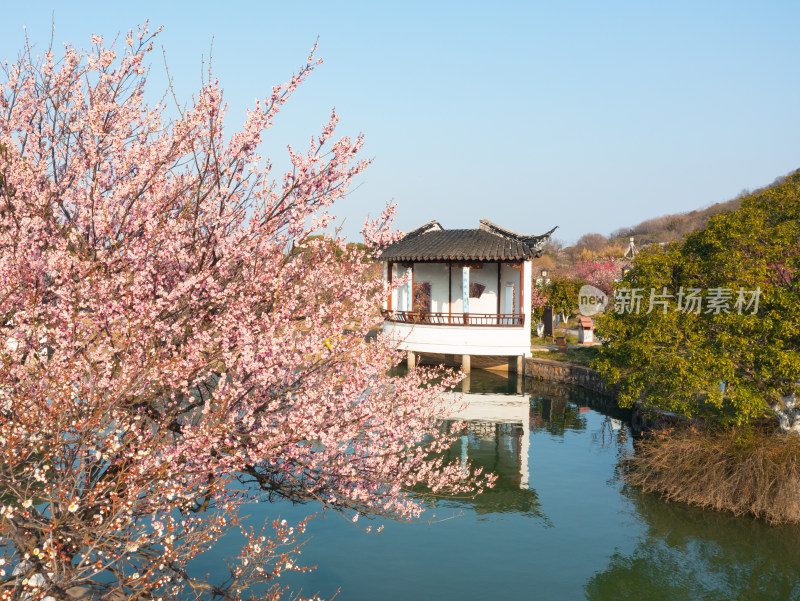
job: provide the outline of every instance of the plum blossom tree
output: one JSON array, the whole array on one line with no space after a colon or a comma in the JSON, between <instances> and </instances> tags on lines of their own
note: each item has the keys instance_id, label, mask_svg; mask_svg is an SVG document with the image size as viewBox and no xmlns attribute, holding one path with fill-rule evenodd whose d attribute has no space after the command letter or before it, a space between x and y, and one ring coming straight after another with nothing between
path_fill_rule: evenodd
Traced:
<instances>
[{"instance_id":1,"label":"plum blossom tree","mask_svg":"<svg viewBox=\"0 0 800 601\"><path fill-rule=\"evenodd\" d=\"M547 304L547 296L543 290L541 286L535 286L535 285L531 287L531 306L533 311L539 309Z\"/></svg>"},{"instance_id":2,"label":"plum blossom tree","mask_svg":"<svg viewBox=\"0 0 800 601\"><path fill-rule=\"evenodd\" d=\"M610 257L600 259L579 261L576 266L575 270L577 278L600 289L607 294L613 295L613 283L621 278L621 273L624 261Z\"/></svg>"},{"instance_id":3,"label":"plum blossom tree","mask_svg":"<svg viewBox=\"0 0 800 601\"><path fill-rule=\"evenodd\" d=\"M66 599L81 593L104 599L239 599L256 583L266 583L262 598L277 599L283 592L275 581L283 570L296 570L297 537L305 527L274 520L260 532L245 531L246 545L230 562L230 578L217 583L187 572L187 563L239 523L240 504L257 499L314 500L342 512L406 519L421 513L421 500L407 491L419 486L436 493L473 493L492 478L436 457L450 442L438 425L433 396L453 379L435 385L422 369L402 378L386 375L398 356L385 341L364 342L379 300L387 291L381 281L364 277L364 251L317 237L331 221L328 206L346 195L350 181L368 165L357 157L363 139L334 138L335 113L303 152L289 148L291 170L276 179L257 150L280 108L320 61L312 54L291 80L254 105L240 131L223 135L224 104L219 83L209 76L193 101L170 118L163 103L150 107L145 100L145 59L155 36L144 26L110 47L97 35L87 51L67 46L58 60L51 49L36 59L29 44L0 83L0 327L0 599ZM390 241L391 206L378 220L365 223L365 241L372 249Z\"/></svg>"}]
</instances>

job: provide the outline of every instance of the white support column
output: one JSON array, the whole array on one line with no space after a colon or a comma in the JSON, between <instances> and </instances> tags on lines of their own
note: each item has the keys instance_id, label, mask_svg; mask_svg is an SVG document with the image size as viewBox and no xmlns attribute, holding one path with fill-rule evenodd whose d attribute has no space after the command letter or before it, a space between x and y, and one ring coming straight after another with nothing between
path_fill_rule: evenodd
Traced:
<instances>
[{"instance_id":1,"label":"white support column","mask_svg":"<svg viewBox=\"0 0 800 601\"><path fill-rule=\"evenodd\" d=\"M529 334L531 330L532 293L531 287L532 285L532 261L525 261L523 264L523 289L522 293L524 318L524 331ZM530 351L524 354L529 357Z\"/></svg>"},{"instance_id":2,"label":"white support column","mask_svg":"<svg viewBox=\"0 0 800 601\"><path fill-rule=\"evenodd\" d=\"M463 313L469 313L469 272L470 268L466 265L462 267L462 301Z\"/></svg>"}]
</instances>

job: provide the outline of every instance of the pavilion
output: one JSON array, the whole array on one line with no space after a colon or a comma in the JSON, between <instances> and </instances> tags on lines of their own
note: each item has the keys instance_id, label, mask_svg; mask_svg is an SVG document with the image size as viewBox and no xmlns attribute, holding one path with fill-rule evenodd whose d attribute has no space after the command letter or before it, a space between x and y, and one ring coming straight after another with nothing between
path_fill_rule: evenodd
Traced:
<instances>
[{"instance_id":1,"label":"pavilion","mask_svg":"<svg viewBox=\"0 0 800 601\"><path fill-rule=\"evenodd\" d=\"M521 371L523 357L530 356L532 260L541 255L543 245L555 229L541 235L522 235L482 219L479 228L446 230L434 220L412 231L385 249L378 258L384 265L384 279L391 284L404 279L400 286L394 285L383 306L384 321L383 330L402 349L408 351L409 366L414 366L417 353L460 357L464 371L470 371L470 356L510 357L509 365Z\"/></svg>"}]
</instances>

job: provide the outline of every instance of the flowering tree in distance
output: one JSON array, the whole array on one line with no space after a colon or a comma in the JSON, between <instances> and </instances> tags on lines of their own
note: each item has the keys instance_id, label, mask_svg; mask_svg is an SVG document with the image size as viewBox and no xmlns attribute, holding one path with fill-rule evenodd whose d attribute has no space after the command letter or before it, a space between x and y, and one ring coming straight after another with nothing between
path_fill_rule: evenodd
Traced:
<instances>
[{"instance_id":1,"label":"flowering tree in distance","mask_svg":"<svg viewBox=\"0 0 800 601\"><path fill-rule=\"evenodd\" d=\"M620 279L623 265L625 264L623 260L608 257L601 259L587 260L579 261L576 267L576 272L577 278L600 289L608 295L613 295L613 286L614 282Z\"/></svg>"},{"instance_id":2,"label":"flowering tree in distance","mask_svg":"<svg viewBox=\"0 0 800 601\"><path fill-rule=\"evenodd\" d=\"M377 302L386 292L382 282L364 277L363 250L345 250L327 237L311 239L330 222L326 207L346 193L350 180L367 166L357 158L362 139L334 139L335 113L304 153L289 148L292 170L276 179L256 151L275 114L319 62L312 55L295 76L252 109L241 131L223 137L224 106L219 84L209 77L194 101L169 120L162 104L150 107L144 101L144 61L155 37L144 28L128 34L120 50L95 35L87 52L68 47L58 60L51 50L34 59L29 45L16 63L7 65L0 91L0 447L0 597L66 599L81 592L109 599L205 598L238 599L254 583L268 581L264 598L279 598L282 589L269 582L294 565L296 527L275 521L262 532L246 532L247 545L230 562L230 578L216 584L186 572L187 563L238 523L239 505L253 497L316 501L341 511L410 519L421 512L420 502L404 492L419 484L434 492L467 493L488 482L485 477L434 458L449 442L438 429L431 397L438 391L420 370L403 379L385 375L398 356L384 341L364 342ZM364 228L366 243L376 248L390 240L388 212Z\"/></svg>"}]
</instances>

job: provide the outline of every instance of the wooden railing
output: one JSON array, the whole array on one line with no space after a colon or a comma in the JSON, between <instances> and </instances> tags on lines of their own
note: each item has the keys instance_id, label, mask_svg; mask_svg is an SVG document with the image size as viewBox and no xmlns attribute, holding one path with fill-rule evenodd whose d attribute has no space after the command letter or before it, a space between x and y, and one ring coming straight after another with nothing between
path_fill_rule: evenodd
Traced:
<instances>
[{"instance_id":1,"label":"wooden railing","mask_svg":"<svg viewBox=\"0 0 800 601\"><path fill-rule=\"evenodd\" d=\"M393 322L428 325L452 325L518 327L524 326L524 314L499 314L465 313L420 312L400 311L382 311L385 319Z\"/></svg>"}]
</instances>

